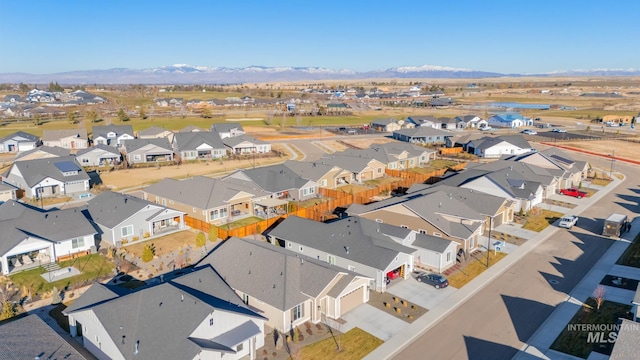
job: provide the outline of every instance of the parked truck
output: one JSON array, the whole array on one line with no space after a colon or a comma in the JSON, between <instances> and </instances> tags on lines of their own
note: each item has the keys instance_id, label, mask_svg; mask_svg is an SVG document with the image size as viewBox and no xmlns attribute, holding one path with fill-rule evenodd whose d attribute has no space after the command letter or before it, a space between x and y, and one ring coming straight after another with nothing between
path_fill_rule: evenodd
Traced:
<instances>
[{"instance_id":1,"label":"parked truck","mask_svg":"<svg viewBox=\"0 0 640 360\"><path fill-rule=\"evenodd\" d=\"M604 236L614 237L618 237L627 230L628 220L626 215L614 213L609 216L604 222L603 233Z\"/></svg>"}]
</instances>

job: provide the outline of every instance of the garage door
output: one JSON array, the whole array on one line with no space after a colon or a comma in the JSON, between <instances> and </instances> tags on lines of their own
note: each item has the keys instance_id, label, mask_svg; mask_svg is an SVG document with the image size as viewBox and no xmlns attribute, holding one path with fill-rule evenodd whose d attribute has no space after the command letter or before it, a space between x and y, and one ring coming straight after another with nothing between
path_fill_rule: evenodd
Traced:
<instances>
[{"instance_id":1,"label":"garage door","mask_svg":"<svg viewBox=\"0 0 640 360\"><path fill-rule=\"evenodd\" d=\"M81 181L79 182L69 182L65 184L65 192L68 194L85 191L85 182Z\"/></svg>"},{"instance_id":2,"label":"garage door","mask_svg":"<svg viewBox=\"0 0 640 360\"><path fill-rule=\"evenodd\" d=\"M359 305L363 303L364 293L364 286L363 286L345 295L340 298L340 312L342 316L352 309Z\"/></svg>"}]
</instances>

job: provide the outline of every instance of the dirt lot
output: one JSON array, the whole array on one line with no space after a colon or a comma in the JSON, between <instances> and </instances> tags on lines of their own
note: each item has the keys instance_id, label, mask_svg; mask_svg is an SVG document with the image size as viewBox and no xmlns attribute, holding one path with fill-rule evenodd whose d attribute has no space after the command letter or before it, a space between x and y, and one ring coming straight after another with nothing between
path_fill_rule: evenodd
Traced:
<instances>
[{"instance_id":1,"label":"dirt lot","mask_svg":"<svg viewBox=\"0 0 640 360\"><path fill-rule=\"evenodd\" d=\"M615 150L615 156L635 160L640 160L640 143L636 143L619 140L595 140L593 141L576 141L564 142L558 143L564 146L568 146L591 151L600 153L605 155L610 154Z\"/></svg>"}]
</instances>

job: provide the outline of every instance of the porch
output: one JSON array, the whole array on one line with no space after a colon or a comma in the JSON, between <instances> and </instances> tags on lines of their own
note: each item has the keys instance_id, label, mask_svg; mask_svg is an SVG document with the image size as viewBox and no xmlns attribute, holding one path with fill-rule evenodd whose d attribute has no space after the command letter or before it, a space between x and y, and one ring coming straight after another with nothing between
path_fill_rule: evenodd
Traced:
<instances>
[{"instance_id":1,"label":"porch","mask_svg":"<svg viewBox=\"0 0 640 360\"><path fill-rule=\"evenodd\" d=\"M146 162L153 162L172 161L173 159L173 154L171 153L166 153L164 154L148 154L145 156Z\"/></svg>"},{"instance_id":2,"label":"porch","mask_svg":"<svg viewBox=\"0 0 640 360\"><path fill-rule=\"evenodd\" d=\"M183 222L180 217L173 217L171 218L163 219L152 222L152 235L153 237L169 233L174 232L183 228Z\"/></svg>"},{"instance_id":3,"label":"porch","mask_svg":"<svg viewBox=\"0 0 640 360\"><path fill-rule=\"evenodd\" d=\"M4 274L10 275L27 270L33 269L52 262L48 247L43 249L37 250L14 255L6 256L6 263L4 257L0 263ZM4 272L5 264L8 271Z\"/></svg>"},{"instance_id":4,"label":"porch","mask_svg":"<svg viewBox=\"0 0 640 360\"><path fill-rule=\"evenodd\" d=\"M280 215L285 214L287 210L288 201L274 198L267 198L254 203L254 207L255 215L266 219Z\"/></svg>"}]
</instances>

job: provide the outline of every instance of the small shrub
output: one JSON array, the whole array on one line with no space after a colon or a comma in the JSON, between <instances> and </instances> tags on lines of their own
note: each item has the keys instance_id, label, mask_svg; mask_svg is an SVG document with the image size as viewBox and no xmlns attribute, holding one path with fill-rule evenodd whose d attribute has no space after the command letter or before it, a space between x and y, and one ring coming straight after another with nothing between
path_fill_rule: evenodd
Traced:
<instances>
[{"instance_id":1,"label":"small shrub","mask_svg":"<svg viewBox=\"0 0 640 360\"><path fill-rule=\"evenodd\" d=\"M202 232L198 232L198 233L196 236L195 242L197 247L202 247L206 245L206 238L204 233Z\"/></svg>"},{"instance_id":2,"label":"small shrub","mask_svg":"<svg viewBox=\"0 0 640 360\"><path fill-rule=\"evenodd\" d=\"M138 236L133 236L132 239L132 241L136 241L140 239L139 238Z\"/></svg>"},{"instance_id":3,"label":"small shrub","mask_svg":"<svg viewBox=\"0 0 640 360\"><path fill-rule=\"evenodd\" d=\"M128 243L128 240L126 239L122 239L121 241L122 245L124 245Z\"/></svg>"},{"instance_id":4,"label":"small shrub","mask_svg":"<svg viewBox=\"0 0 640 360\"><path fill-rule=\"evenodd\" d=\"M146 245L143 250L142 256L141 257L142 261L146 263L151 261L154 258L155 254L154 250L151 245Z\"/></svg>"},{"instance_id":5,"label":"small shrub","mask_svg":"<svg viewBox=\"0 0 640 360\"><path fill-rule=\"evenodd\" d=\"M211 241L216 241L218 238L218 227L214 226L215 225L210 225L210 228L208 233L210 242Z\"/></svg>"},{"instance_id":6,"label":"small shrub","mask_svg":"<svg viewBox=\"0 0 640 360\"><path fill-rule=\"evenodd\" d=\"M145 232L144 234L144 238L149 238L150 237L150 233L149 232Z\"/></svg>"}]
</instances>

